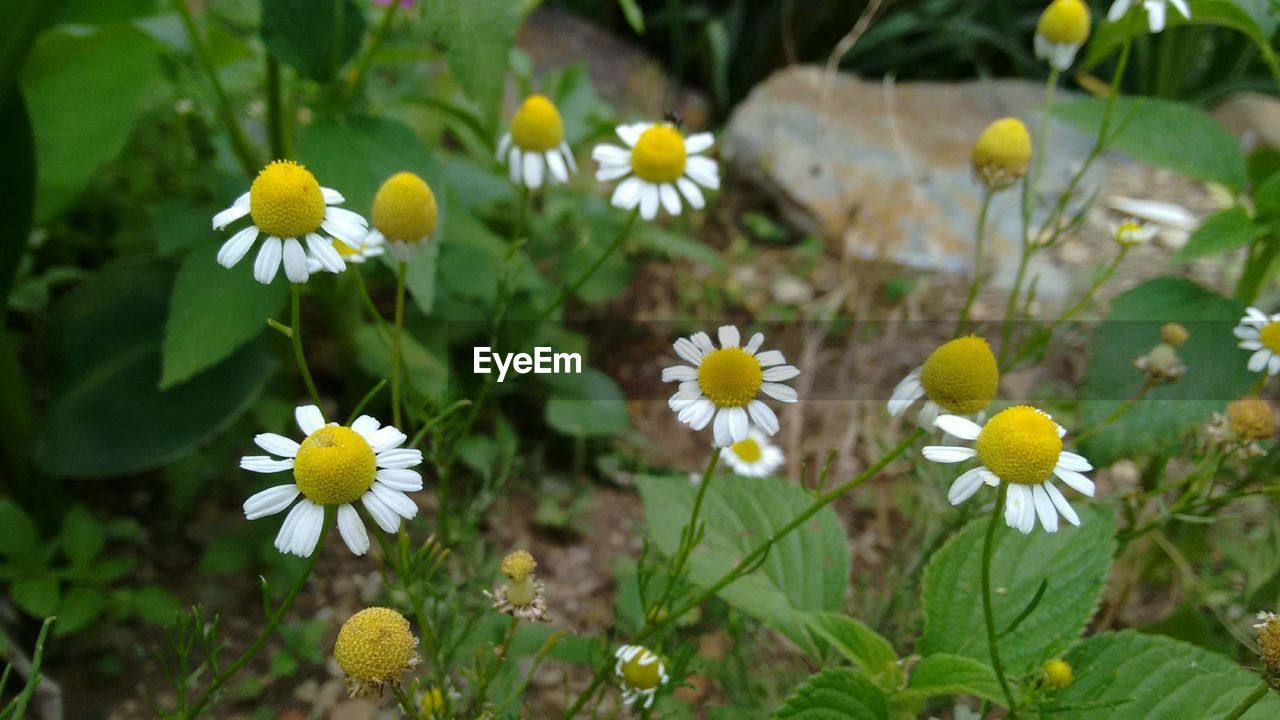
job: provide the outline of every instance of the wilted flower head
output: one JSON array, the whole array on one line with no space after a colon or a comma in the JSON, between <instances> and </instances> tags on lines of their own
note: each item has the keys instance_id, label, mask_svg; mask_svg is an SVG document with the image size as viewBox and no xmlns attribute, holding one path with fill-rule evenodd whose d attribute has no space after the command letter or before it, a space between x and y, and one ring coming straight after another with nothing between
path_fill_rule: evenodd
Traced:
<instances>
[{"instance_id":1,"label":"wilted flower head","mask_svg":"<svg viewBox=\"0 0 1280 720\"><path fill-rule=\"evenodd\" d=\"M1059 689L1067 687L1073 681L1073 670L1070 664L1061 659L1055 658L1044 662L1042 669L1044 675L1045 683L1050 687Z\"/></svg>"},{"instance_id":2,"label":"wilted flower head","mask_svg":"<svg viewBox=\"0 0 1280 720\"><path fill-rule=\"evenodd\" d=\"M1161 328L1161 338L1162 342L1175 348L1179 347L1189 339L1190 334L1186 327L1179 323L1173 322L1164 324Z\"/></svg>"},{"instance_id":3,"label":"wilted flower head","mask_svg":"<svg viewBox=\"0 0 1280 720\"><path fill-rule=\"evenodd\" d=\"M1260 612L1257 617L1260 622L1254 626L1259 630L1259 644L1266 679L1273 689L1280 691L1280 616L1270 612Z\"/></svg>"},{"instance_id":4,"label":"wilted flower head","mask_svg":"<svg viewBox=\"0 0 1280 720\"><path fill-rule=\"evenodd\" d=\"M971 160L976 177L990 191L999 191L1007 188L1027 174L1032 154L1032 142L1026 127L1019 119L1010 117L997 120L989 125L980 136L972 149Z\"/></svg>"},{"instance_id":5,"label":"wilted flower head","mask_svg":"<svg viewBox=\"0 0 1280 720\"><path fill-rule=\"evenodd\" d=\"M1054 0L1043 12L1038 20L1034 42L1034 46L1037 57L1047 61L1054 68L1060 71L1065 70L1071 65L1077 52L1089 37L1091 25L1091 15L1088 5L1081 0Z\"/></svg>"},{"instance_id":6,"label":"wilted flower head","mask_svg":"<svg viewBox=\"0 0 1280 720\"><path fill-rule=\"evenodd\" d=\"M985 410L994 398L998 389L999 373L996 360L986 339L971 335L951 340L934 350L920 367L908 374L896 387L887 405L889 413L896 417L905 412L911 404L922 398L926 398L918 419L921 426L931 429L935 418L942 412L964 416L975 416Z\"/></svg>"},{"instance_id":7,"label":"wilted flower head","mask_svg":"<svg viewBox=\"0 0 1280 720\"><path fill-rule=\"evenodd\" d=\"M1255 396L1242 398L1229 403L1227 407L1227 417L1231 431L1244 440L1261 440L1270 438L1275 434L1277 427L1276 418L1272 407L1267 401Z\"/></svg>"},{"instance_id":8,"label":"wilted flower head","mask_svg":"<svg viewBox=\"0 0 1280 720\"><path fill-rule=\"evenodd\" d=\"M408 262L414 250L428 240L438 227L438 207L433 191L422 178L411 172L398 172L387 179L380 187L374 199L371 219L373 228L365 242L384 243L392 257L402 262Z\"/></svg>"},{"instance_id":9,"label":"wilted flower head","mask_svg":"<svg viewBox=\"0 0 1280 720\"><path fill-rule=\"evenodd\" d=\"M535 622L549 622L545 597L545 584L535 579L534 572L537 564L532 555L523 549L508 554L501 563L500 570L507 578L508 582L485 595L492 599L494 608L500 612L522 619Z\"/></svg>"},{"instance_id":10,"label":"wilted flower head","mask_svg":"<svg viewBox=\"0 0 1280 720\"><path fill-rule=\"evenodd\" d=\"M1174 346L1165 342L1161 342L1145 355L1139 357L1134 360L1134 366L1147 375L1152 383L1166 383L1176 380L1184 375L1187 368L1182 362Z\"/></svg>"},{"instance_id":11,"label":"wilted flower head","mask_svg":"<svg viewBox=\"0 0 1280 720\"><path fill-rule=\"evenodd\" d=\"M618 678L623 692L623 702L628 706L642 699L641 705L645 708L652 707L657 689L670 681L662 658L645 647L637 645L623 645L616 650L615 674Z\"/></svg>"},{"instance_id":12,"label":"wilted flower head","mask_svg":"<svg viewBox=\"0 0 1280 720\"><path fill-rule=\"evenodd\" d=\"M348 689L352 697L371 697L380 695L385 684L398 685L401 674L417 665L418 660L415 650L418 641L412 634L408 620L397 611L384 607L371 607L357 613L347 620L339 631L333 652L335 658L347 676Z\"/></svg>"}]
</instances>

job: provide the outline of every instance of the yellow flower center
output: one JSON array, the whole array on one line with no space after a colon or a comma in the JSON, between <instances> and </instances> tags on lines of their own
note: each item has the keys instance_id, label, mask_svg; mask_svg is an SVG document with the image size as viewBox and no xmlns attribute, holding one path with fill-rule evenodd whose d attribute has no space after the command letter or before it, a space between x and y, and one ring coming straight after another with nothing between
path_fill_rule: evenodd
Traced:
<instances>
[{"instance_id":1,"label":"yellow flower center","mask_svg":"<svg viewBox=\"0 0 1280 720\"><path fill-rule=\"evenodd\" d=\"M501 563L500 569L502 573L512 580L519 581L530 575L536 568L537 564L531 554L524 550L520 550L507 555Z\"/></svg>"},{"instance_id":2,"label":"yellow flower center","mask_svg":"<svg viewBox=\"0 0 1280 720\"><path fill-rule=\"evenodd\" d=\"M650 128L643 133L632 149L631 166L635 175L651 183L666 183L675 181L684 174L687 158L683 135L674 127L668 124L659 124Z\"/></svg>"},{"instance_id":3,"label":"yellow flower center","mask_svg":"<svg viewBox=\"0 0 1280 720\"><path fill-rule=\"evenodd\" d=\"M697 372L697 381L703 394L719 407L744 407L760 392L763 381L763 372L759 362L754 356L737 347L728 347L715 350L703 358Z\"/></svg>"},{"instance_id":4,"label":"yellow flower center","mask_svg":"<svg viewBox=\"0 0 1280 720\"><path fill-rule=\"evenodd\" d=\"M260 230L270 236L285 238L303 237L319 228L325 216L325 204L322 191L314 175L303 166L292 161L278 160L267 165L256 177L250 189L250 213L254 223Z\"/></svg>"},{"instance_id":5,"label":"yellow flower center","mask_svg":"<svg viewBox=\"0 0 1280 720\"><path fill-rule=\"evenodd\" d=\"M733 444L730 448L740 460L749 463L755 463L761 459L763 452L761 447L755 438L749 438Z\"/></svg>"},{"instance_id":6,"label":"yellow flower center","mask_svg":"<svg viewBox=\"0 0 1280 720\"><path fill-rule=\"evenodd\" d=\"M1048 478L1058 463L1062 450L1062 443L1055 424L1047 414L1029 406L1017 406L1003 410L986 423L977 439L976 448L979 460L1003 481L1027 485L1040 484Z\"/></svg>"},{"instance_id":7,"label":"yellow flower center","mask_svg":"<svg viewBox=\"0 0 1280 720\"><path fill-rule=\"evenodd\" d=\"M517 147L525 151L544 152L559 147L564 139L564 131L562 119L555 105L543 95L532 95L523 102L512 119L511 130L512 140Z\"/></svg>"},{"instance_id":8,"label":"yellow flower center","mask_svg":"<svg viewBox=\"0 0 1280 720\"><path fill-rule=\"evenodd\" d=\"M642 691L658 687L661 683L661 660L655 657L651 652L642 649L630 660L623 664L621 672L624 680L629 686ZM647 664L642 664L647 660Z\"/></svg>"},{"instance_id":9,"label":"yellow flower center","mask_svg":"<svg viewBox=\"0 0 1280 720\"><path fill-rule=\"evenodd\" d=\"M1026 174L1032 154L1032 148L1030 136L1024 124L1016 118L1004 118L994 122L985 129L972 150L971 158L973 166L980 179L992 190L1004 189Z\"/></svg>"},{"instance_id":10,"label":"yellow flower center","mask_svg":"<svg viewBox=\"0 0 1280 720\"><path fill-rule=\"evenodd\" d=\"M372 222L375 228L391 241L412 244L422 241L436 231L438 220L438 210L435 197L431 189L423 179L411 172L399 172L387 179L379 189L374 199L372 211Z\"/></svg>"},{"instance_id":11,"label":"yellow flower center","mask_svg":"<svg viewBox=\"0 0 1280 720\"><path fill-rule=\"evenodd\" d=\"M1247 397L1227 403L1227 416L1230 428L1240 437L1247 440L1260 440L1270 438L1277 431L1277 423L1274 412L1268 402L1258 397Z\"/></svg>"},{"instance_id":12,"label":"yellow flower center","mask_svg":"<svg viewBox=\"0 0 1280 720\"><path fill-rule=\"evenodd\" d=\"M399 676L410 663L414 652L414 640L408 620L396 611L383 607L373 607L361 611L352 616L341 628L334 647L334 656L346 674L356 680L367 682L385 681Z\"/></svg>"},{"instance_id":13,"label":"yellow flower center","mask_svg":"<svg viewBox=\"0 0 1280 720\"><path fill-rule=\"evenodd\" d=\"M336 426L324 426L311 433L302 443L295 458L294 469L295 482L305 497L321 505L338 505L353 502L361 497L372 485L376 470L376 460L373 450L366 440L348 427Z\"/></svg>"},{"instance_id":14,"label":"yellow flower center","mask_svg":"<svg viewBox=\"0 0 1280 720\"><path fill-rule=\"evenodd\" d=\"M927 397L948 412L963 415L970 415L981 411L989 405L997 392L999 376L996 360L986 340L976 336L967 336L952 340L941 346L930 355L923 365L920 378Z\"/></svg>"},{"instance_id":15,"label":"yellow flower center","mask_svg":"<svg viewBox=\"0 0 1280 720\"><path fill-rule=\"evenodd\" d=\"M1089 36L1091 24L1091 16L1088 6L1081 0L1054 0L1045 10L1040 17L1037 26L1037 32L1052 43L1068 45L1082 45Z\"/></svg>"},{"instance_id":16,"label":"yellow flower center","mask_svg":"<svg viewBox=\"0 0 1280 720\"><path fill-rule=\"evenodd\" d=\"M1280 353L1280 322L1272 322L1262 327L1259 332L1259 341L1268 349L1274 353Z\"/></svg>"},{"instance_id":17,"label":"yellow flower center","mask_svg":"<svg viewBox=\"0 0 1280 720\"><path fill-rule=\"evenodd\" d=\"M1053 688L1065 688L1073 681L1073 671L1071 665L1060 659L1050 659L1045 662L1042 667L1047 685Z\"/></svg>"}]
</instances>

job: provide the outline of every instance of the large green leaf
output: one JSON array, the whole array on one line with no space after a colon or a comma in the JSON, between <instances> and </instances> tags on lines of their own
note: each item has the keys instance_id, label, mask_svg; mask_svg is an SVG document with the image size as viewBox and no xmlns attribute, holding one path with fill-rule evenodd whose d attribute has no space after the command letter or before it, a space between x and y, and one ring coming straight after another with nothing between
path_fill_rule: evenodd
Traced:
<instances>
[{"instance_id":1,"label":"large green leaf","mask_svg":"<svg viewBox=\"0 0 1280 720\"><path fill-rule=\"evenodd\" d=\"M1256 224L1249 216L1243 207L1236 206L1218 212L1206 218L1191 235L1187 243L1176 255L1176 260L1185 261L1245 246L1266 235L1268 231L1264 225Z\"/></svg>"},{"instance_id":2,"label":"large green leaf","mask_svg":"<svg viewBox=\"0 0 1280 720\"><path fill-rule=\"evenodd\" d=\"M43 29L56 19L63 10L67 0L43 0L39 2L28 2L21 0L4 0L2 5L4 22L0 24L0 97L7 95L15 76L21 67L33 43Z\"/></svg>"},{"instance_id":3,"label":"large green leaf","mask_svg":"<svg viewBox=\"0 0 1280 720\"><path fill-rule=\"evenodd\" d=\"M20 78L26 97L35 137L37 165L36 222L42 224L57 216L76 198L102 164L118 155L125 142L134 117L158 70L158 45L132 28L116 26L87 33L56 30L44 33L36 43Z\"/></svg>"},{"instance_id":4,"label":"large green leaf","mask_svg":"<svg viewBox=\"0 0 1280 720\"><path fill-rule=\"evenodd\" d=\"M44 430L35 450L37 460L49 474L74 477L99 477L133 473L161 465L191 450L197 444L232 421L251 405L279 364L264 343L250 344L198 377L164 391L158 390L164 324L175 273L165 264L124 262L107 267L93 280L68 293L51 312L47 330L51 393Z\"/></svg>"},{"instance_id":5,"label":"large green leaf","mask_svg":"<svg viewBox=\"0 0 1280 720\"><path fill-rule=\"evenodd\" d=\"M1177 381L1154 388L1116 420L1083 442L1084 453L1096 466L1108 465L1119 458L1173 444L1189 429L1204 422L1229 401L1247 393L1255 377L1247 371L1248 353L1238 349L1232 331L1245 310L1243 304L1220 296L1188 280L1166 277L1147 282L1114 299L1109 315L1093 332L1084 382L1081 390L1082 428L1102 422L1140 390L1144 375L1133 366L1134 360L1146 354L1159 342L1161 324L1172 321L1180 322L1190 331L1190 339L1176 351L1187 368L1186 375Z\"/></svg>"},{"instance_id":6,"label":"large green leaf","mask_svg":"<svg viewBox=\"0 0 1280 720\"><path fill-rule=\"evenodd\" d=\"M433 188L438 205L444 201L443 178L438 165L411 129L395 120L365 116L341 117L322 115L300 128L298 144L300 158L314 173L321 185L338 190L347 198L344 207L368 217L371 212L373 199L381 184L390 176L401 171L413 172L421 177Z\"/></svg>"},{"instance_id":7,"label":"large green leaf","mask_svg":"<svg viewBox=\"0 0 1280 720\"><path fill-rule=\"evenodd\" d=\"M994 672L989 665L968 657L939 653L922 658L912 669L907 686L900 694L905 700L918 702L936 697L956 695L971 695L1002 705L1006 702Z\"/></svg>"},{"instance_id":8,"label":"large green leaf","mask_svg":"<svg viewBox=\"0 0 1280 720\"><path fill-rule=\"evenodd\" d=\"M1120 133L1109 147L1149 163L1175 170L1197 180L1217 182L1238 191L1243 187L1246 175L1244 160L1236 140L1211 115L1183 103L1153 98L1134 98L1120 97L1115 100L1109 134ZM1097 137L1107 101L1097 98L1084 98L1055 106L1054 114L1091 137Z\"/></svg>"},{"instance_id":9,"label":"large green leaf","mask_svg":"<svg viewBox=\"0 0 1280 720\"><path fill-rule=\"evenodd\" d=\"M625 396L609 376L594 368L587 368L582 374L573 376L573 382L559 383L561 388L555 392L545 406L545 418L551 427L564 434L577 437L590 437L620 435L630 430L630 425ZM513 379L509 374L507 380Z\"/></svg>"},{"instance_id":10,"label":"large green leaf","mask_svg":"<svg viewBox=\"0 0 1280 720\"><path fill-rule=\"evenodd\" d=\"M1257 676L1244 670L1229 658L1191 644L1156 635L1148 635L1129 630L1117 633L1105 633L1089 638L1071 651L1065 658L1074 668L1075 679L1069 687L1050 696L1045 705L1061 709L1052 715L1063 720L1127 720L1134 717L1149 720L1209 720L1223 717L1260 682ZM1273 693L1269 693L1243 716L1247 720L1263 720L1280 717L1280 699ZM1067 710L1072 706L1089 706L1093 709Z\"/></svg>"},{"instance_id":11,"label":"large green leaf","mask_svg":"<svg viewBox=\"0 0 1280 720\"><path fill-rule=\"evenodd\" d=\"M229 270L216 263L216 246L205 242L189 253L178 272L171 296L163 346L163 370L159 385L162 390L172 387L223 361L236 350L256 337L267 327L266 320L279 312L286 301L287 283L277 282L267 285L257 282L245 263Z\"/></svg>"},{"instance_id":12,"label":"large green leaf","mask_svg":"<svg viewBox=\"0 0 1280 720\"><path fill-rule=\"evenodd\" d=\"M733 582L718 594L728 603L772 626L815 656L819 645L807 631L806 620L808 612L840 610L850 575L850 557L845 533L833 509L828 505L802 526L776 542L759 569ZM714 478L705 496L702 515L707 535L691 555L691 578L704 587L720 579L750 550L770 536L811 504L813 498L796 485L774 479L720 477ZM682 529L688 522L696 489L685 475L669 476L641 476L636 481L642 495L647 523L658 548L669 556L676 551Z\"/></svg>"},{"instance_id":13,"label":"large green leaf","mask_svg":"<svg viewBox=\"0 0 1280 720\"><path fill-rule=\"evenodd\" d=\"M821 672L813 676L793 694L773 713L774 720L886 720L890 717L888 699L883 691L869 680L848 669L832 668Z\"/></svg>"},{"instance_id":14,"label":"large green leaf","mask_svg":"<svg viewBox=\"0 0 1280 720\"><path fill-rule=\"evenodd\" d=\"M271 53L304 75L321 82L326 82L335 76L337 72L359 49L365 28L365 19L359 7L351 0L262 0L261 32L263 41Z\"/></svg>"},{"instance_id":15,"label":"large green leaf","mask_svg":"<svg viewBox=\"0 0 1280 720\"><path fill-rule=\"evenodd\" d=\"M433 0L426 4L424 15L427 31L434 43L443 49L449 68L467 94L480 108L484 117L496 117L505 81L508 59L520 20L517 3L506 0Z\"/></svg>"},{"instance_id":16,"label":"large green leaf","mask_svg":"<svg viewBox=\"0 0 1280 720\"><path fill-rule=\"evenodd\" d=\"M856 619L843 614L822 612L810 614L806 621L811 632L829 644L845 658L856 665L861 671L881 685L895 690L902 679L897 655L889 641L869 627Z\"/></svg>"},{"instance_id":17,"label":"large green leaf","mask_svg":"<svg viewBox=\"0 0 1280 720\"><path fill-rule=\"evenodd\" d=\"M26 249L34 218L36 175L36 161L31 125L21 91L15 87L0 95L0 137L6 138L6 170L0 177L0 310L7 306L9 294L19 263Z\"/></svg>"},{"instance_id":18,"label":"large green leaf","mask_svg":"<svg viewBox=\"0 0 1280 720\"><path fill-rule=\"evenodd\" d=\"M1067 525L1052 535L1039 529L1027 536L1005 526L1003 520L998 520L991 566L995 623L998 632L1007 629L1031 604L1045 579L1049 584L1040 601L1017 627L999 640L1000 654L1007 672L1014 675L1024 674L1047 658L1057 655L1079 636L1097 606L1116 546L1111 509L1086 500L1074 502L1083 524L1078 528ZM930 559L923 578L924 630L916 649L924 656L940 653L960 655L989 663L981 590L981 557L988 517L977 517L954 536Z\"/></svg>"}]
</instances>

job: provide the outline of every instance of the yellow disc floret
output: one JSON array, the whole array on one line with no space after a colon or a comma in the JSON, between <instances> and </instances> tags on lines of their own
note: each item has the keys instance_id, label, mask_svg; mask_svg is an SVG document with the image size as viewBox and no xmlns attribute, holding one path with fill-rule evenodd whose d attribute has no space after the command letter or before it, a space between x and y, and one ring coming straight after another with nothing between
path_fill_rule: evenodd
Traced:
<instances>
[{"instance_id":1,"label":"yellow disc floret","mask_svg":"<svg viewBox=\"0 0 1280 720\"><path fill-rule=\"evenodd\" d=\"M631 163L632 169L636 176L651 183L672 183L684 174L687 160L687 153L683 137L679 130L668 124L658 124L648 129L640 137L632 149Z\"/></svg>"},{"instance_id":2,"label":"yellow disc floret","mask_svg":"<svg viewBox=\"0 0 1280 720\"><path fill-rule=\"evenodd\" d=\"M1246 397L1228 403L1227 416L1230 428L1239 437L1246 440L1261 440L1269 438L1274 435L1277 429L1277 422L1273 409L1267 401L1257 397Z\"/></svg>"},{"instance_id":3,"label":"yellow disc floret","mask_svg":"<svg viewBox=\"0 0 1280 720\"><path fill-rule=\"evenodd\" d=\"M415 643L408 620L395 610L383 607L371 607L356 613L340 628L334 648L334 656L343 670L350 678L365 683L376 683L394 680L412 665Z\"/></svg>"},{"instance_id":4,"label":"yellow disc floret","mask_svg":"<svg viewBox=\"0 0 1280 720\"><path fill-rule=\"evenodd\" d=\"M719 407L744 407L759 393L763 383L763 372L759 361L752 355L737 347L728 347L715 350L704 357L697 371L697 381L703 394Z\"/></svg>"},{"instance_id":5,"label":"yellow disc floret","mask_svg":"<svg viewBox=\"0 0 1280 720\"><path fill-rule=\"evenodd\" d=\"M555 105L543 95L536 94L527 98L520 106L512 119L511 128L511 138L515 145L524 151L545 152L559 147L564 139L564 129L562 119Z\"/></svg>"},{"instance_id":6,"label":"yellow disc floret","mask_svg":"<svg viewBox=\"0 0 1280 720\"><path fill-rule=\"evenodd\" d=\"M1032 146L1030 136L1024 124L1016 118L1003 118L992 123L981 134L972 151L971 158L974 170L981 181L991 190L1004 189L1024 176L1027 172L1032 153Z\"/></svg>"},{"instance_id":7,"label":"yellow disc floret","mask_svg":"<svg viewBox=\"0 0 1280 720\"><path fill-rule=\"evenodd\" d=\"M338 505L353 502L361 497L372 485L376 470L376 457L369 443L356 432L347 427L328 425L315 430L302 442L294 461L295 482L302 494L312 501L322 505Z\"/></svg>"},{"instance_id":8,"label":"yellow disc floret","mask_svg":"<svg viewBox=\"0 0 1280 720\"><path fill-rule=\"evenodd\" d=\"M999 375L996 360L986 340L976 336L967 336L952 340L935 350L926 360L921 370L920 381L928 398L948 412L963 415L970 415L985 410L997 393Z\"/></svg>"},{"instance_id":9,"label":"yellow disc floret","mask_svg":"<svg viewBox=\"0 0 1280 720\"><path fill-rule=\"evenodd\" d=\"M1002 411L990 419L983 428L976 442L976 448L979 460L1001 480L1024 485L1036 485L1045 481L1057 466L1062 450L1062 443L1053 420L1045 413L1029 406L1015 406Z\"/></svg>"},{"instance_id":10,"label":"yellow disc floret","mask_svg":"<svg viewBox=\"0 0 1280 720\"><path fill-rule=\"evenodd\" d=\"M1081 0L1054 0L1043 12L1037 24L1037 32L1051 43L1063 45L1082 45L1088 38L1091 25L1091 16L1088 6Z\"/></svg>"},{"instance_id":11,"label":"yellow disc floret","mask_svg":"<svg viewBox=\"0 0 1280 720\"><path fill-rule=\"evenodd\" d=\"M379 189L374 199L372 211L372 224L388 241L412 244L423 241L436 231L438 220L438 210L435 196L426 181L411 172L399 172L387 179Z\"/></svg>"},{"instance_id":12,"label":"yellow disc floret","mask_svg":"<svg viewBox=\"0 0 1280 720\"><path fill-rule=\"evenodd\" d=\"M658 687L662 681L662 660L648 649L641 648L630 659L622 663L621 668L622 679L628 685L639 690L648 690Z\"/></svg>"},{"instance_id":13,"label":"yellow disc floret","mask_svg":"<svg viewBox=\"0 0 1280 720\"><path fill-rule=\"evenodd\" d=\"M1054 658L1046 661L1042 667L1046 684L1053 688L1065 688L1073 681L1073 671L1071 666L1063 660Z\"/></svg>"},{"instance_id":14,"label":"yellow disc floret","mask_svg":"<svg viewBox=\"0 0 1280 720\"><path fill-rule=\"evenodd\" d=\"M500 567L502 573L512 580L522 580L534 572L538 565L530 553L521 549L509 554L503 560Z\"/></svg>"},{"instance_id":15,"label":"yellow disc floret","mask_svg":"<svg viewBox=\"0 0 1280 720\"><path fill-rule=\"evenodd\" d=\"M319 229L325 215L325 202L321 188L314 175L303 166L292 161L278 160L267 165L256 177L250 189L250 213L255 226L262 232L274 237L287 238L303 237Z\"/></svg>"},{"instance_id":16,"label":"yellow disc floret","mask_svg":"<svg viewBox=\"0 0 1280 720\"><path fill-rule=\"evenodd\" d=\"M743 461L749 463L753 463L760 460L763 453L760 445L755 438L750 437L732 445L730 449Z\"/></svg>"},{"instance_id":17,"label":"yellow disc floret","mask_svg":"<svg viewBox=\"0 0 1280 720\"><path fill-rule=\"evenodd\" d=\"M1179 323L1172 322L1164 324L1161 328L1161 338L1162 342L1175 348L1180 346L1186 342L1189 338L1189 332L1186 327Z\"/></svg>"},{"instance_id":18,"label":"yellow disc floret","mask_svg":"<svg viewBox=\"0 0 1280 720\"><path fill-rule=\"evenodd\" d=\"M1260 328L1259 335L1259 340L1262 345L1274 353L1280 354L1280 322L1272 322Z\"/></svg>"}]
</instances>

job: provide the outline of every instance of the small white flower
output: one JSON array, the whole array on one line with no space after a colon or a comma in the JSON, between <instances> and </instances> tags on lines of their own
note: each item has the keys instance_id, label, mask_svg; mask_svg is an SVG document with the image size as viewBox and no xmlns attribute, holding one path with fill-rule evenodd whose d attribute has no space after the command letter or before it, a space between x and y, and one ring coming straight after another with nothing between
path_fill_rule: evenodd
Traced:
<instances>
[{"instance_id":1,"label":"small white flower","mask_svg":"<svg viewBox=\"0 0 1280 720\"><path fill-rule=\"evenodd\" d=\"M1240 341L1238 347L1252 352L1247 367L1250 372L1265 372L1268 376L1280 374L1280 313L1269 316L1257 308L1249 307L1233 332Z\"/></svg>"},{"instance_id":2,"label":"small white flower","mask_svg":"<svg viewBox=\"0 0 1280 720\"><path fill-rule=\"evenodd\" d=\"M633 645L623 645L615 651L615 672L623 692L623 704L629 706L642 699L641 705L645 708L651 708L658 689L671 681L664 664L659 656L643 646Z\"/></svg>"},{"instance_id":3,"label":"small white flower","mask_svg":"<svg viewBox=\"0 0 1280 720\"><path fill-rule=\"evenodd\" d=\"M383 255L385 251L385 240L381 234L375 231L369 233L361 242L358 249L353 249L344 243L334 245L346 264L362 264L369 259ZM313 254L308 254L308 268L311 273L316 273L322 270L327 270L320 258ZM333 272L341 272L341 269Z\"/></svg>"},{"instance_id":4,"label":"small white flower","mask_svg":"<svg viewBox=\"0 0 1280 720\"><path fill-rule=\"evenodd\" d=\"M1045 531L1057 532L1059 514L1073 525L1079 525L1081 520L1053 481L1054 476L1082 494L1092 497L1095 491L1094 483L1082 473L1093 469L1083 456L1063 450L1061 438L1066 433L1047 413L1027 406L1015 406L998 413L982 426L960 416L942 415L935 420L937 427L958 439L976 441L975 448L944 445L925 446L922 451L926 459L941 463L959 463L976 457L982 464L958 476L949 489L948 501L955 506L973 496L983 484L998 486L1003 480L1008 486L1004 517L1006 525L1028 535L1035 527L1037 516Z\"/></svg>"},{"instance_id":5,"label":"small white flower","mask_svg":"<svg viewBox=\"0 0 1280 720\"><path fill-rule=\"evenodd\" d=\"M1142 0L1142 4L1147 12L1150 32L1155 33L1161 32L1165 25L1167 6L1172 5L1186 19L1191 19L1191 12L1186 0ZM1107 19L1112 22L1118 21L1126 15L1134 3L1133 0L1115 0L1108 13Z\"/></svg>"},{"instance_id":6,"label":"small white flower","mask_svg":"<svg viewBox=\"0 0 1280 720\"><path fill-rule=\"evenodd\" d=\"M401 520L415 517L418 506L405 494L423 489L421 476L411 468L421 464L422 452L401 447L407 437L393 426L382 426L373 418L364 414L347 427L325 422L320 409L313 404L296 408L295 418L305 437L302 444L272 432L257 435L253 441L269 456L244 456L239 467L259 474L292 471L295 482L268 488L246 499L243 508L247 519L251 520L280 513L292 506L274 543L279 552L305 557L314 552L324 523L326 506L337 506L337 527L347 547L356 555L364 555L371 545L365 528L353 504L358 499L377 525L388 533L398 532Z\"/></svg>"},{"instance_id":7,"label":"small white flower","mask_svg":"<svg viewBox=\"0 0 1280 720\"><path fill-rule=\"evenodd\" d=\"M1111 223L1110 228L1111 233L1116 242L1123 246L1133 246L1146 244L1158 235L1158 227L1151 223L1146 223L1136 218L1129 218L1120 223Z\"/></svg>"},{"instance_id":8,"label":"small white flower","mask_svg":"<svg viewBox=\"0 0 1280 720\"><path fill-rule=\"evenodd\" d=\"M679 388L669 399L669 406L677 415L678 420L699 431L713 421L714 447L726 447L747 438L752 423L767 435L777 434L778 420L772 409L756 397L760 392L782 402L797 402L795 389L781 383L797 376L801 372L786 362L781 352L776 350L758 352L765 336L757 332L744 347L740 347L740 335L737 327L726 325L717 329L721 347L717 349L706 332L699 332L688 338L681 338L674 343L675 353L690 364L665 368L662 373L662 382L679 382Z\"/></svg>"},{"instance_id":9,"label":"small white flower","mask_svg":"<svg viewBox=\"0 0 1280 720\"><path fill-rule=\"evenodd\" d=\"M766 436L755 428L751 428L746 439L734 443L725 449L722 454L725 461L735 474L746 477L770 477L782 466L784 459L782 451L770 442Z\"/></svg>"},{"instance_id":10,"label":"small white flower","mask_svg":"<svg viewBox=\"0 0 1280 720\"><path fill-rule=\"evenodd\" d=\"M293 283L305 283L311 272L308 261L308 250L326 271L341 272L346 266L332 239L318 233L322 230L355 249L367 231L368 222L359 214L334 206L345 201L340 192L320 186L314 176L302 165L289 161L278 160L267 165L254 180L249 191L240 196L230 207L216 214L212 221L213 229L220 230L248 215L254 223L235 234L220 247L216 261L225 268L232 268L249 252L260 234L268 235L255 259L254 278L261 283L270 284L282 266L289 281ZM308 248L303 248L300 239L305 239Z\"/></svg>"},{"instance_id":11,"label":"small white flower","mask_svg":"<svg viewBox=\"0 0 1280 720\"><path fill-rule=\"evenodd\" d=\"M1162 232L1161 243L1176 250L1185 244L1190 235L1198 226L1198 220L1186 207L1169 202L1136 199L1122 196L1111 196L1108 203L1112 210L1125 216L1155 224Z\"/></svg>"},{"instance_id":12,"label":"small white flower","mask_svg":"<svg viewBox=\"0 0 1280 720\"><path fill-rule=\"evenodd\" d=\"M577 172L576 160L565 139L562 119L555 105L543 95L532 95L524 100L513 117L510 131L500 138L497 151L497 159L507 166L511 181L535 189L540 188L546 178L553 184L566 184L570 175Z\"/></svg>"},{"instance_id":13,"label":"small white flower","mask_svg":"<svg viewBox=\"0 0 1280 720\"><path fill-rule=\"evenodd\" d=\"M679 129L671 123L628 123L618 126L616 132L626 145L600 144L593 149L592 157L600 165L596 175L597 181L606 182L621 179L612 196L611 204L626 211L639 207L641 217L649 221L656 217L660 206L673 216L682 212L681 196L693 209L703 209L706 201L699 186L716 191L720 185L719 170L714 160L701 156L715 143L712 133L698 133L685 138Z\"/></svg>"}]
</instances>

